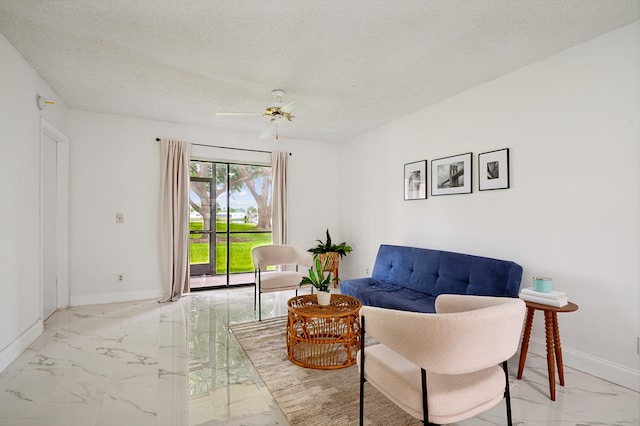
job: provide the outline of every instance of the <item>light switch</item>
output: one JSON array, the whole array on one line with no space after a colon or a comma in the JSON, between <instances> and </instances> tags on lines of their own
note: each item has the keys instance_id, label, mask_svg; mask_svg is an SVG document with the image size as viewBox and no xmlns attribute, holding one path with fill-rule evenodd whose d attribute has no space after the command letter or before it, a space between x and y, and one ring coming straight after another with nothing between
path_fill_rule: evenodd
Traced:
<instances>
[{"instance_id":1,"label":"light switch","mask_svg":"<svg viewBox=\"0 0 640 426\"><path fill-rule=\"evenodd\" d=\"M124 223L124 213L116 213L116 222L117 224L121 224Z\"/></svg>"}]
</instances>

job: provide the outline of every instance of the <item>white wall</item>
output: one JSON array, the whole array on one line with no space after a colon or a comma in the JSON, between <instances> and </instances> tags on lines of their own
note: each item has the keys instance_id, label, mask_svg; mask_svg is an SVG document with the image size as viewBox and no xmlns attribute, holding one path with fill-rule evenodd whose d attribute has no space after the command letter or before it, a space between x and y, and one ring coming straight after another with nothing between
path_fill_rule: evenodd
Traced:
<instances>
[{"instance_id":1,"label":"white wall","mask_svg":"<svg viewBox=\"0 0 640 426\"><path fill-rule=\"evenodd\" d=\"M340 147L307 141L281 139L276 143L211 129L77 111L70 112L56 95L1 35L0 40L0 135L3 150L0 159L0 261L2 297L0 303L0 370L40 332L40 299L39 180L40 120L42 116L70 137L70 251L71 304L96 303L156 296L159 290L157 256L150 247L156 246L159 147L154 137L168 137L195 142L291 152L291 243L309 246L329 227L335 240L350 242L356 250L342 261L342 278L361 276L372 266L379 243L392 243L444 249L514 260L524 266L524 286L537 274L553 276L557 288L565 290L580 307L578 312L560 316L565 363L636 389L639 381L636 341L639 331L640 188L639 151L639 23L635 23L522 69L375 130ZM511 189L477 193L477 174L474 169L474 194L436 197L421 201L402 201L402 164L472 151L476 162L478 153L506 147L511 149ZM59 104L40 112L34 103L37 92ZM542 330L537 319L532 350L542 353ZM125 224L115 225L115 212L125 213ZM118 271L126 274L125 284L115 282Z\"/></svg>"},{"instance_id":2,"label":"white wall","mask_svg":"<svg viewBox=\"0 0 640 426\"><path fill-rule=\"evenodd\" d=\"M71 305L101 303L158 297L160 291L158 253L158 213L160 184L160 146L155 137L178 139L199 144L218 145L272 151L281 150L293 153L289 160L290 217L289 243L311 248L315 239L323 236L325 227L335 228L337 223L336 199L337 173L336 146L308 141L293 140L282 137L277 141L259 141L256 135L244 135L208 128L180 125L171 123L78 111L71 111L70 116L70 136L73 142L70 154L70 223L70 257ZM124 224L115 224L115 213L125 213ZM117 273L125 273L124 284L116 280ZM325 200L318 204L317 199Z\"/></svg>"},{"instance_id":3,"label":"white wall","mask_svg":"<svg viewBox=\"0 0 640 426\"><path fill-rule=\"evenodd\" d=\"M9 43L4 36L0 35L0 143L2 150L0 156L0 192L2 199L0 203L0 286L2 293L0 300L0 371L6 367L13 359L38 336L42 328L40 288L40 266L41 256L40 233L40 120L44 118L64 133L67 127L66 119L67 109L64 104L51 89ZM41 111L37 108L36 100L37 93L58 104Z\"/></svg>"},{"instance_id":4,"label":"white wall","mask_svg":"<svg viewBox=\"0 0 640 426\"><path fill-rule=\"evenodd\" d=\"M354 247L354 252L343 260L342 278L362 276L372 267L379 244L390 243L455 251L513 260L524 266L523 286L529 286L534 275L551 276L557 289L566 291L572 301L581 306L578 312L559 316L565 363L635 389L640 388L639 361L635 339L639 336L640 274L640 204L639 129L640 23L635 23L519 70L379 128L353 140L339 148L341 179L341 211L340 230ZM474 152L473 194L438 196L419 201L403 201L403 164L424 159L430 160L468 152ZM511 189L477 192L477 153L509 147L511 156ZM544 355L542 319L536 316L532 350Z\"/></svg>"}]
</instances>

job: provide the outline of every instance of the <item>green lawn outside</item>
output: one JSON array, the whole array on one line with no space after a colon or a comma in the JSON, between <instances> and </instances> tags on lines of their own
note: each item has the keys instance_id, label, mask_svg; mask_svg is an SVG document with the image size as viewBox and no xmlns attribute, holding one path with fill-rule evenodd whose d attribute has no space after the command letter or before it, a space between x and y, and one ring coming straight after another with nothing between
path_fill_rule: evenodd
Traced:
<instances>
[{"instance_id":1,"label":"green lawn outside","mask_svg":"<svg viewBox=\"0 0 640 426\"><path fill-rule=\"evenodd\" d=\"M231 235L230 259L229 272L233 273L242 272L251 272L254 270L251 256L251 252L254 246L267 245L272 243L272 237L271 233L262 233L250 232L257 230L255 224L237 223L230 223L230 231L239 233ZM205 242L194 242L190 244L190 264L196 264L207 263L209 260L209 244ZM216 248L216 274L222 274L226 273L227 250L226 241L218 241ZM203 222L190 222L190 230L196 230L203 229ZM217 231L222 231L226 230L226 222L217 222L216 227ZM190 239L196 239L201 238L201 234L193 234Z\"/></svg>"}]
</instances>

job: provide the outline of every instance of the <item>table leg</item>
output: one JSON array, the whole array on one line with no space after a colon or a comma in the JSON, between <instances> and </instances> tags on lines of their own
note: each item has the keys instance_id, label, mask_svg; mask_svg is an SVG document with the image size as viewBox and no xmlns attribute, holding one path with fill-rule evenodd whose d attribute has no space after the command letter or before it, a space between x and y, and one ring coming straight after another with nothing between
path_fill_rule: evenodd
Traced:
<instances>
[{"instance_id":1,"label":"table leg","mask_svg":"<svg viewBox=\"0 0 640 426\"><path fill-rule=\"evenodd\" d=\"M527 307L527 315L523 337L521 348L521 352L519 362L518 373L517 378L521 380L526 359L533 320L535 309Z\"/></svg>"},{"instance_id":2,"label":"table leg","mask_svg":"<svg viewBox=\"0 0 640 426\"><path fill-rule=\"evenodd\" d=\"M553 315L554 313L549 311L545 311L545 330L546 342L547 356L548 372L549 380L550 396L552 401L556 401L555 388L555 371L554 350Z\"/></svg>"},{"instance_id":3,"label":"table leg","mask_svg":"<svg viewBox=\"0 0 640 426\"><path fill-rule=\"evenodd\" d=\"M555 354L560 385L564 387L564 376L563 365L562 352L560 338L559 328L558 324L557 313L553 311L553 320L554 342Z\"/></svg>"},{"instance_id":4,"label":"table leg","mask_svg":"<svg viewBox=\"0 0 640 426\"><path fill-rule=\"evenodd\" d=\"M294 322L291 311L288 314L286 334L287 346L287 354L289 359L293 361L294 357L293 351L294 341L292 334L295 332L294 327Z\"/></svg>"}]
</instances>

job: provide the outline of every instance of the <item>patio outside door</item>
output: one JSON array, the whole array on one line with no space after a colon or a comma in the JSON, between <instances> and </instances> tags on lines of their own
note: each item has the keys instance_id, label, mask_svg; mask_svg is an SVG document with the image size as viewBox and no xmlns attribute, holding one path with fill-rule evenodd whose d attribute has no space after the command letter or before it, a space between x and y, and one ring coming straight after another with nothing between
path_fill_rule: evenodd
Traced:
<instances>
[{"instance_id":1,"label":"patio outside door","mask_svg":"<svg viewBox=\"0 0 640 426\"><path fill-rule=\"evenodd\" d=\"M215 192L210 191L214 186L214 182L211 176L194 176L192 175L190 179L190 276L214 275L215 269L215 251L213 227L216 223L212 220L211 213L211 207L214 203Z\"/></svg>"}]
</instances>

